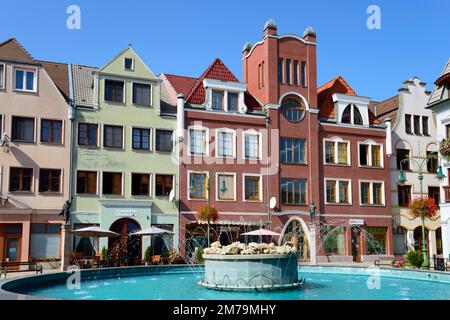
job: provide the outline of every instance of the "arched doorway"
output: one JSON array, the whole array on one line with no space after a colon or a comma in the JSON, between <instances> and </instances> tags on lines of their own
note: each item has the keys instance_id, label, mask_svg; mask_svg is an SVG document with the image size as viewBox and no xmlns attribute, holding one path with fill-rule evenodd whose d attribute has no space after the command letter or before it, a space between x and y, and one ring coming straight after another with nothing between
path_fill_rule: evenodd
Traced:
<instances>
[{"instance_id":1,"label":"arched doorway","mask_svg":"<svg viewBox=\"0 0 450 320\"><path fill-rule=\"evenodd\" d=\"M123 218L116 221L111 225L110 230L120 234L121 238L109 238L108 245L112 262L115 265L134 265L139 264L142 260L141 248L142 248L142 237L133 237L127 236L131 233L141 230L139 223L132 219L127 218Z\"/></svg>"},{"instance_id":2,"label":"arched doorway","mask_svg":"<svg viewBox=\"0 0 450 320\"><path fill-rule=\"evenodd\" d=\"M309 232L304 222L301 218L297 217L292 217L286 223L281 234L279 244L289 244L296 247L300 255L299 259L304 262L310 260L310 255L309 236Z\"/></svg>"},{"instance_id":3,"label":"arched doorway","mask_svg":"<svg viewBox=\"0 0 450 320\"><path fill-rule=\"evenodd\" d=\"M421 251L423 246L422 229L422 228L423 227L419 226L414 229L414 248L415 250L419 250ZM429 248L428 233L428 229L425 229L426 235L426 239L428 254L429 252Z\"/></svg>"}]
</instances>

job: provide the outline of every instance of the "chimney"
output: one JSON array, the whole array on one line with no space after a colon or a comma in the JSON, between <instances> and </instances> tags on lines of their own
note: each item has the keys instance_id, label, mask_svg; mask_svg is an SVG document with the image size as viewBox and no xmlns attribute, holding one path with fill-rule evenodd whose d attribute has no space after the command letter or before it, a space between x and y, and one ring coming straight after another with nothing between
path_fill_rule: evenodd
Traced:
<instances>
[{"instance_id":1,"label":"chimney","mask_svg":"<svg viewBox=\"0 0 450 320\"><path fill-rule=\"evenodd\" d=\"M185 140L184 139L184 131L185 119L184 112L185 98L183 94L178 94L177 97L177 137L179 141Z\"/></svg>"},{"instance_id":2,"label":"chimney","mask_svg":"<svg viewBox=\"0 0 450 320\"><path fill-rule=\"evenodd\" d=\"M263 32L264 36L269 35L277 35L277 27L276 22L272 19L268 19L266 23L265 22L264 30Z\"/></svg>"},{"instance_id":3,"label":"chimney","mask_svg":"<svg viewBox=\"0 0 450 320\"><path fill-rule=\"evenodd\" d=\"M316 33L314 29L315 28L309 27L304 31L303 37L305 41L312 42L316 43Z\"/></svg>"}]
</instances>

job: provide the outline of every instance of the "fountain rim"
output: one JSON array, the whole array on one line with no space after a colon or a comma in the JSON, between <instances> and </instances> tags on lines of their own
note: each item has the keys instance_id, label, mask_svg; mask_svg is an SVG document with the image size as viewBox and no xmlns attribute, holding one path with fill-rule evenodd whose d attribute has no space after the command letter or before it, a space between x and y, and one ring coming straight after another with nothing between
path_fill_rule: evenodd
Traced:
<instances>
[{"instance_id":1,"label":"fountain rim","mask_svg":"<svg viewBox=\"0 0 450 320\"><path fill-rule=\"evenodd\" d=\"M273 259L285 259L290 258L299 257L299 253L297 251L297 253L275 254L228 254L224 255L218 254L203 254L203 259L206 260L250 260Z\"/></svg>"}]
</instances>

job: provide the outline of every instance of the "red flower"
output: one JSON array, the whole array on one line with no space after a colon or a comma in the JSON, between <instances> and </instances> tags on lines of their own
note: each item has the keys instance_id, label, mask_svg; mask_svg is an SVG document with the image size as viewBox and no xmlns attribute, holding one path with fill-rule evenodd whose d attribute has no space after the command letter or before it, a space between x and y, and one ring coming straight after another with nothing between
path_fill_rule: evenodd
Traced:
<instances>
[{"instance_id":1,"label":"red flower","mask_svg":"<svg viewBox=\"0 0 450 320\"><path fill-rule=\"evenodd\" d=\"M217 209L213 206L211 205L206 205L198 210L197 213L197 219L205 221L212 221L212 222L216 221L219 217L219 213Z\"/></svg>"},{"instance_id":2,"label":"red flower","mask_svg":"<svg viewBox=\"0 0 450 320\"><path fill-rule=\"evenodd\" d=\"M426 197L419 197L421 198L416 198L410 202L409 207L411 214L415 217L419 217L424 218L426 217L431 218L435 216L436 212L438 209L438 207L435 202L434 198Z\"/></svg>"}]
</instances>

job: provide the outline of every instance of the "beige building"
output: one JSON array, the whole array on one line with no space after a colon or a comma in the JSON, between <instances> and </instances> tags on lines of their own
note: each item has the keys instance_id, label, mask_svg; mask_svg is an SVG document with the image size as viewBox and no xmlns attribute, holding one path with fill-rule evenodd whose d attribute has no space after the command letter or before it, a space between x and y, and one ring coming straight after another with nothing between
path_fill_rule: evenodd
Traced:
<instances>
[{"instance_id":1,"label":"beige building","mask_svg":"<svg viewBox=\"0 0 450 320\"><path fill-rule=\"evenodd\" d=\"M41 261L57 260L61 259L61 226L64 220L59 214L65 202L69 197L70 154L71 140L70 136L71 124L69 118L67 98L68 94L68 69L66 64L37 61L14 39L10 39L0 44L0 200L0 261L27 261L32 258Z\"/></svg>"}]
</instances>

